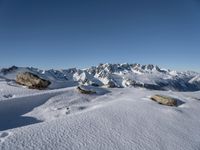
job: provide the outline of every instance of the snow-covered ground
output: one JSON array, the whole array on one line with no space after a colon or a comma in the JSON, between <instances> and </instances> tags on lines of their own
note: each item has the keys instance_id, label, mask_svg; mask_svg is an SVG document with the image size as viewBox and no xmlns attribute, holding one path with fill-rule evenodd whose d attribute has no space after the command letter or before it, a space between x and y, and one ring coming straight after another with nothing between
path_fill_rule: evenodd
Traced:
<instances>
[{"instance_id":1,"label":"snow-covered ground","mask_svg":"<svg viewBox=\"0 0 200 150\"><path fill-rule=\"evenodd\" d=\"M97 89L103 92L90 95L82 94L74 87L37 91L39 90L32 90L1 80L0 83L0 149L3 150L67 150L117 150L115 149L124 150L200 150L200 91L194 92L183 92L161 91L149 90L142 88L117 88L111 89L103 88ZM181 101L178 107L173 107L161 105L149 99L155 94L160 94L177 98Z\"/></svg>"}]
</instances>

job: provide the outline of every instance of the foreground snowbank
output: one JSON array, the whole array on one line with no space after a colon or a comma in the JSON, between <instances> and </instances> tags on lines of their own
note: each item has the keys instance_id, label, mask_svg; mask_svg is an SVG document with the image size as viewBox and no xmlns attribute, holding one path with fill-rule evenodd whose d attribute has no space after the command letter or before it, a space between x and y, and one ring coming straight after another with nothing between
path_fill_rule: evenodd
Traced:
<instances>
[{"instance_id":1,"label":"foreground snowbank","mask_svg":"<svg viewBox=\"0 0 200 150\"><path fill-rule=\"evenodd\" d=\"M165 91L151 91L143 89L132 88L116 89L109 89L110 92L100 95L96 94L88 95L82 94L77 91L75 87L55 90L39 91L39 93L33 90L32 93L27 89L23 89L20 87L15 87L18 91L17 97L7 98L0 98L0 118L1 122L0 141L0 150L11 150L18 149L22 150L33 149L43 150L54 149L64 150L69 149L82 149L86 150L103 149L107 150L118 149L159 150L170 150L174 149L185 150L189 150L200 149L200 135L198 131L200 131L200 100L200 92L189 92L185 93ZM160 105L150 99L151 95L160 94L174 97L184 102L177 107L172 107ZM13 86L10 95L14 91ZM9 121L12 121L11 126Z\"/></svg>"}]
</instances>

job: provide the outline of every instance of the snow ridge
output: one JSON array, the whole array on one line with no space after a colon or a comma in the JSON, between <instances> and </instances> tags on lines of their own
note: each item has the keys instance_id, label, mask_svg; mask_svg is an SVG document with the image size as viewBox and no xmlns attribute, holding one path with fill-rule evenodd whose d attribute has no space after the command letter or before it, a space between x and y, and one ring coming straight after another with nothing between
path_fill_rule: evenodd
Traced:
<instances>
[{"instance_id":1,"label":"snow ridge","mask_svg":"<svg viewBox=\"0 0 200 150\"><path fill-rule=\"evenodd\" d=\"M78 85L91 85L96 86L119 87L143 87L149 89L164 90L187 91L195 91L200 90L200 81L199 74L195 72L180 72L172 70L166 69L162 69L155 65L150 64L146 65L136 64L138 63L132 64L125 63L123 64L111 64L107 63L105 64L99 64L98 66L94 66L86 69L81 69L73 68L62 70L56 70L52 69L48 70L41 70L37 68L29 67L19 67L13 66L9 68L5 68L1 69L0 74L0 78L8 80L15 80L16 74L27 71L38 75L43 78L50 80L52 83L50 87L51 89L67 87Z\"/></svg>"}]
</instances>

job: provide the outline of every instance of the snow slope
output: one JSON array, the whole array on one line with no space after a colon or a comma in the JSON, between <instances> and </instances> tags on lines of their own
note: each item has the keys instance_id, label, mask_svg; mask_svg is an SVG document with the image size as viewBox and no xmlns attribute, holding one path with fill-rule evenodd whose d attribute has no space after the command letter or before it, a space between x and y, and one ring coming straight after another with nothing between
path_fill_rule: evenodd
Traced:
<instances>
[{"instance_id":1,"label":"snow slope","mask_svg":"<svg viewBox=\"0 0 200 150\"><path fill-rule=\"evenodd\" d=\"M1 95L16 95L13 97L0 97L0 150L48 150L52 149L65 150L92 150L97 149L112 150L116 149L123 150L128 150L132 149L136 150L172 150L176 149L181 150L196 150L200 149L200 116L200 91L194 92L181 92L148 90L143 88L116 88L112 89L102 88L98 88L104 93L98 94L87 95L79 93L75 87L41 91L27 89L23 87L14 87L5 83L5 81L0 81ZM150 96L156 94L161 94L178 98L181 102L178 107L174 107L164 106L150 100Z\"/></svg>"}]
</instances>

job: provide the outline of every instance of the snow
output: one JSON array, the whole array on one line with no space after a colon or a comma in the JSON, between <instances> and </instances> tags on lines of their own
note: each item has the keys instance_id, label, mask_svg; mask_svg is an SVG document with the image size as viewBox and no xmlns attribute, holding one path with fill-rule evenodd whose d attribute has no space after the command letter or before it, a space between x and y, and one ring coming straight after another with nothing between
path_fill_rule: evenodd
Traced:
<instances>
[{"instance_id":1,"label":"snow","mask_svg":"<svg viewBox=\"0 0 200 150\"><path fill-rule=\"evenodd\" d=\"M114 82L116 87L126 87L131 85L125 84L127 80L139 83L139 85L143 85L147 88L152 89L162 89L166 90L167 89L181 91L196 91L200 90L199 82L199 78L200 74L193 72L179 72L167 69L161 69L157 66L149 64L150 65L130 64L106 64L101 64L95 67L91 67L87 69L78 69L74 68L63 70L56 70L52 69L48 70L41 70L36 68L28 67L17 67L5 68L0 71L0 78L12 81L15 80L16 75L21 72L30 72L39 76L40 77L50 81L51 83L48 89L56 89L60 88L71 87L84 84L85 85L92 85L101 86L106 85L110 82Z\"/></svg>"},{"instance_id":2,"label":"snow","mask_svg":"<svg viewBox=\"0 0 200 150\"><path fill-rule=\"evenodd\" d=\"M192 92L183 92L171 91L175 89L169 86L179 83L183 89L187 84L195 84L200 90L199 79L199 74L192 72L179 72L161 69L156 66L151 65L107 64L102 64L98 66L83 70L74 69L62 70L40 70L36 68L20 68L11 70L11 72L4 74L0 71L0 150L32 150L32 149L45 150L55 149L62 150L92 150L96 149L115 150L127 150L131 149L140 150L193 150L200 149L200 115L200 91L195 90ZM26 88L15 83L16 73L28 71L36 74L43 78L50 80L52 83L48 89L44 90L35 90ZM173 107L161 105L149 99L156 94L168 96L178 99L181 103L177 107ZM166 91L149 90L141 87L134 88L131 84L132 82L136 82L142 85L147 84L155 84L161 82L169 85ZM100 84L106 84L111 81L123 88L107 88ZM77 87L78 86L85 90L96 91L92 94L81 94ZM99 87L90 86L90 83L98 83Z\"/></svg>"},{"instance_id":3,"label":"snow","mask_svg":"<svg viewBox=\"0 0 200 150\"><path fill-rule=\"evenodd\" d=\"M10 97L14 97L12 96L16 97L18 96L31 94L35 93L39 93L41 91L35 90L31 90L25 87L22 87L18 85L15 83L3 81L0 81L0 101L6 99L6 96L10 95Z\"/></svg>"},{"instance_id":4,"label":"snow","mask_svg":"<svg viewBox=\"0 0 200 150\"><path fill-rule=\"evenodd\" d=\"M200 82L200 75L198 75L196 76L189 81L189 83Z\"/></svg>"},{"instance_id":5,"label":"snow","mask_svg":"<svg viewBox=\"0 0 200 150\"><path fill-rule=\"evenodd\" d=\"M92 87L84 87L84 88L102 91L108 91L100 94L82 94L74 87L40 91L27 89L27 88L8 85L5 81L0 81L1 90L0 105L0 150L29 149L36 149L40 150L57 149L61 150L72 149L88 150L101 149L121 149L126 150L133 149L142 150L146 149L151 150L169 150L173 149L188 150L200 149L200 116L200 91L194 92L154 91L141 88L116 88L112 89ZM156 94L160 94L174 97L182 101L182 105L176 107L172 107L160 105L149 98ZM8 94L16 96L7 98L1 96Z\"/></svg>"},{"instance_id":6,"label":"snow","mask_svg":"<svg viewBox=\"0 0 200 150\"><path fill-rule=\"evenodd\" d=\"M172 70L174 71L170 71L169 74L173 76L177 76L178 75L176 71Z\"/></svg>"}]
</instances>

